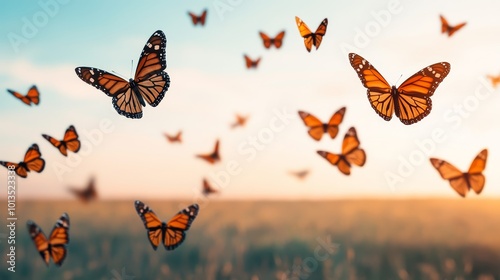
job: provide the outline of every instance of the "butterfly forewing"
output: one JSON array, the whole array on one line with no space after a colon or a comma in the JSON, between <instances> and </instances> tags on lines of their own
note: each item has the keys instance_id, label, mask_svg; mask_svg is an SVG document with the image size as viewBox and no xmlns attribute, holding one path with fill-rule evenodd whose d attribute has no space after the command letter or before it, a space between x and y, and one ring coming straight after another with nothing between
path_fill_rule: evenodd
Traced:
<instances>
[{"instance_id":1,"label":"butterfly forewing","mask_svg":"<svg viewBox=\"0 0 500 280\"><path fill-rule=\"evenodd\" d=\"M135 74L135 82L141 82L149 78L150 75L156 74L166 69L166 37L162 30L158 30L151 36L144 47L138 62L137 68Z\"/></svg>"}]
</instances>

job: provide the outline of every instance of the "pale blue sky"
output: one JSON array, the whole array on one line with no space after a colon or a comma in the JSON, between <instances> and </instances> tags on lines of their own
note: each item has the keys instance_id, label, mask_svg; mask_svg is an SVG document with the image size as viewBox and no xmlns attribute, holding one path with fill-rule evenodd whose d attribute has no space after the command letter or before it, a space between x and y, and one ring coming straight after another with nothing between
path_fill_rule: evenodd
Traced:
<instances>
[{"instance_id":1,"label":"pale blue sky","mask_svg":"<svg viewBox=\"0 0 500 280\"><path fill-rule=\"evenodd\" d=\"M3 88L0 96L1 132L0 160L19 161L32 143L38 143L47 163L45 171L19 180L21 198L45 197L68 198L67 186L83 186L91 175L95 175L102 198L191 198L200 191L202 177L222 172L232 160L240 165L241 172L233 176L217 198L283 198L300 199L386 196L393 197L437 196L458 197L425 158L391 190L384 176L390 172L397 174L401 158L407 158L419 148L414 142L429 138L434 129L442 129L446 139L431 151L430 156L445 159L465 171L474 157L483 148L490 149L483 197L500 196L500 176L493 171L500 166L498 159L500 136L494 120L500 117L499 90L489 91L481 84L486 75L500 73L500 40L498 36L500 3L496 1L463 2L449 1L357 1L355 5L350 1L227 1L68 1L30 38L15 49L9 40L13 33L23 37L24 20L43 19L41 1L10 1L1 8L0 83ZM112 107L111 98L82 82L74 73L75 66L90 66L116 72L127 78L131 75L131 60L135 63L147 39L159 28L167 35L167 71L171 77L171 87L158 107L145 107L142 120L130 120L118 115ZM386 123L371 109L366 94L343 50L347 45L371 62L391 84L398 84L425 66L441 61L451 62L451 72L433 96L433 110L429 116L415 125L405 126L396 119ZM83 131L96 130L103 119L109 119L115 128L91 149L74 168L42 136L42 132L59 138L72 123L83 138ZM355 126L368 159L364 168L353 167L351 176L346 177L316 154L316 150L339 152L343 136L350 126ZM337 139L325 137L320 143L310 139L296 111L305 110L325 121L342 105L348 108ZM249 139L267 129L275 116L274 111L285 109L294 116L253 158L248 159ZM330 22L320 50L307 53L295 24L294 16L298 16L314 30L326 16ZM7 93L7 88L24 92L34 83L41 91L41 105L28 107ZM282 50L265 50L257 32L262 31L272 36L284 29L286 33ZM195 158L194 154L209 152L217 138L221 139L221 164L211 166ZM474 102L474 92L479 86L482 93L491 93L470 110L470 116L457 118L454 108L465 102ZM439 14L443 14L452 25L467 21L467 25L450 38L440 33ZM193 26L186 12L201 13L206 7L208 11L206 27ZM229 129L235 113L250 114L248 126L235 130ZM163 132L174 133L183 129L185 142L181 145L169 145L164 139ZM245 70L243 54L263 58L258 70ZM301 182L288 175L288 170L312 169L309 178ZM392 5L393 10L387 23L375 19ZM54 168L61 165L70 166L71 170L59 179ZM237 3L220 16L215 8L224 4ZM366 44L354 42L368 30Z\"/></svg>"}]
</instances>

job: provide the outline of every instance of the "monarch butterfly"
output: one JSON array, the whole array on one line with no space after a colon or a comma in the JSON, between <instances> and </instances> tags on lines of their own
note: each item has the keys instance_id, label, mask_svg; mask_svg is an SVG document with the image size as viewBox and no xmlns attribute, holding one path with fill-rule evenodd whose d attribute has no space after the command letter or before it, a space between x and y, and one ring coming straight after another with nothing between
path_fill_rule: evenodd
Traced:
<instances>
[{"instance_id":1,"label":"monarch butterfly","mask_svg":"<svg viewBox=\"0 0 500 280\"><path fill-rule=\"evenodd\" d=\"M315 33L312 33L310 29L308 27L300 18L296 16L295 18L297 26L299 30L300 34L304 39L304 43L307 50L309 53L311 50L312 46L315 46L317 51L322 41L323 37L326 33L328 23L328 19L326 18L324 19L318 27Z\"/></svg>"},{"instance_id":2,"label":"monarch butterfly","mask_svg":"<svg viewBox=\"0 0 500 280\"><path fill-rule=\"evenodd\" d=\"M7 91L27 105L31 106L31 103L38 105L40 100L39 99L39 92L36 86L34 84L28 91L27 95L22 95L21 93L8 89L7 90Z\"/></svg>"},{"instance_id":3,"label":"monarch butterfly","mask_svg":"<svg viewBox=\"0 0 500 280\"><path fill-rule=\"evenodd\" d=\"M471 189L479 195L483 189L485 184L485 177L482 173L485 169L488 152L487 149L483 149L472 162L468 171L463 173L454 166L447 162L446 161L434 158L430 158L430 162L439 173L443 179L448 180L451 186L460 196L465 197L468 191Z\"/></svg>"},{"instance_id":4,"label":"monarch butterfly","mask_svg":"<svg viewBox=\"0 0 500 280\"><path fill-rule=\"evenodd\" d=\"M285 31L282 31L275 36L277 37L271 38L269 36L262 32L259 32L260 36L261 37L263 41L264 47L268 49L273 45L278 49L282 46L283 40L285 33Z\"/></svg>"},{"instance_id":5,"label":"monarch butterfly","mask_svg":"<svg viewBox=\"0 0 500 280\"><path fill-rule=\"evenodd\" d=\"M79 67L74 70L80 79L89 84L102 91L107 95L113 98L112 102L115 109L119 114L129 118L137 119L142 118L142 107L145 107L145 101L151 106L155 107L160 103L169 87L170 83L169 75L164 71L166 68L166 38L164 32L158 29L149 39L144 47L138 62L134 78L127 81L115 75L100 69L88 67Z\"/></svg>"},{"instance_id":6,"label":"monarch butterfly","mask_svg":"<svg viewBox=\"0 0 500 280\"><path fill-rule=\"evenodd\" d=\"M318 119L314 116L306 112L302 111L298 111L299 115L303 121L306 126L310 128L308 132L311 137L317 141L321 140L324 133L328 133L333 140L337 135L339 130L339 126L343 119L345 112L346 108L343 107L333 114L328 123L323 123Z\"/></svg>"},{"instance_id":7,"label":"monarch butterfly","mask_svg":"<svg viewBox=\"0 0 500 280\"><path fill-rule=\"evenodd\" d=\"M43 171L45 166L45 161L41 157L41 153L37 144L32 144L29 148L26 153L23 161L17 164L10 162L0 161L0 165L4 165L7 169L10 166L14 166L14 170L19 177L26 178L27 176L27 172L34 171L39 173Z\"/></svg>"},{"instance_id":8,"label":"monarch butterfly","mask_svg":"<svg viewBox=\"0 0 500 280\"><path fill-rule=\"evenodd\" d=\"M206 196L213 193L218 193L218 190L214 189L208 182L205 178L203 180L202 193Z\"/></svg>"},{"instance_id":9,"label":"monarch butterfly","mask_svg":"<svg viewBox=\"0 0 500 280\"><path fill-rule=\"evenodd\" d=\"M447 33L450 38L455 32L459 30L464 26L466 25L466 22L453 26L449 25L449 24L445 18L441 15L440 14L440 19L442 27L441 28L441 32L443 33Z\"/></svg>"},{"instance_id":10,"label":"monarch butterfly","mask_svg":"<svg viewBox=\"0 0 500 280\"><path fill-rule=\"evenodd\" d=\"M246 123L248 119L248 116L242 116L238 114L236 114L236 119L235 123L231 124L231 128L233 129L239 126L243 127Z\"/></svg>"},{"instance_id":11,"label":"monarch butterfly","mask_svg":"<svg viewBox=\"0 0 500 280\"><path fill-rule=\"evenodd\" d=\"M148 238L155 251L162 241L166 250L173 250L184 242L186 235L186 231L190 229L191 224L198 214L199 208L197 204L191 205L177 213L168 223L162 222L150 208L141 201L135 200L135 209L143 222L146 229Z\"/></svg>"},{"instance_id":12,"label":"monarch butterfly","mask_svg":"<svg viewBox=\"0 0 500 280\"><path fill-rule=\"evenodd\" d=\"M354 53L349 54L350 63L356 72L364 87L368 89L367 94L369 100L372 107L384 120L389 121L392 117L394 112L404 125L410 125L421 120L429 114L432 108L432 102L430 98L436 89L450 71L450 64L446 62L442 62L430 65L424 68L406 80L397 88L394 86L391 87L379 72L366 60L360 56Z\"/></svg>"},{"instance_id":13,"label":"monarch butterfly","mask_svg":"<svg viewBox=\"0 0 500 280\"><path fill-rule=\"evenodd\" d=\"M67 213L63 213L62 215L56 223L48 239L47 238L39 226L29 219L27 225L30 236L34 243L36 248L48 267L51 256L53 261L57 266L61 266L66 257L67 253L66 245L69 243L69 231L70 221Z\"/></svg>"},{"instance_id":14,"label":"monarch butterfly","mask_svg":"<svg viewBox=\"0 0 500 280\"><path fill-rule=\"evenodd\" d=\"M92 177L89 182L86 188L82 189L70 188L69 191L75 195L78 199L85 203L87 203L93 200L97 200L97 192L95 186L95 179Z\"/></svg>"},{"instance_id":15,"label":"monarch butterfly","mask_svg":"<svg viewBox=\"0 0 500 280\"><path fill-rule=\"evenodd\" d=\"M308 176L310 171L308 170L302 170L300 171L290 171L289 173L294 176L301 180L306 179L304 178Z\"/></svg>"},{"instance_id":16,"label":"monarch butterfly","mask_svg":"<svg viewBox=\"0 0 500 280\"><path fill-rule=\"evenodd\" d=\"M260 63L261 58L259 57L258 59L254 60L250 59L247 55L244 55L244 57L246 64L247 69L253 68L257 68L259 63Z\"/></svg>"},{"instance_id":17,"label":"monarch butterfly","mask_svg":"<svg viewBox=\"0 0 500 280\"><path fill-rule=\"evenodd\" d=\"M197 157L207 161L208 162L212 164L216 163L216 162L220 161L219 148L219 140L217 140L213 152L209 154L201 154L197 155Z\"/></svg>"},{"instance_id":18,"label":"monarch butterfly","mask_svg":"<svg viewBox=\"0 0 500 280\"><path fill-rule=\"evenodd\" d=\"M363 166L366 161L366 155L364 150L359 148L360 143L358 139L356 131L354 127L351 127L345 135L342 146L342 154L335 154L324 151L317 151L317 153L328 161L333 165L336 165L341 172L346 175L350 175L351 163L359 166Z\"/></svg>"},{"instance_id":19,"label":"monarch butterfly","mask_svg":"<svg viewBox=\"0 0 500 280\"><path fill-rule=\"evenodd\" d=\"M164 135L170 143L174 143L177 142L181 143L182 141L182 131L180 131L175 135L169 135L165 133L164 134Z\"/></svg>"},{"instance_id":20,"label":"monarch butterfly","mask_svg":"<svg viewBox=\"0 0 500 280\"><path fill-rule=\"evenodd\" d=\"M43 137L51 143L54 147L58 148L61 153L65 156L67 156L67 152L68 150L73 152L76 153L78 152L80 148L80 144L81 144L78 138L78 135L73 125L70 125L68 129L66 131L63 140L59 141L52 137L45 134L42 134Z\"/></svg>"},{"instance_id":21,"label":"monarch butterfly","mask_svg":"<svg viewBox=\"0 0 500 280\"><path fill-rule=\"evenodd\" d=\"M206 18L207 14L207 10L205 9L200 16L198 16L192 13L193 12L188 12L188 14L191 18L193 23L195 26L199 24L203 26L205 25Z\"/></svg>"},{"instance_id":22,"label":"monarch butterfly","mask_svg":"<svg viewBox=\"0 0 500 280\"><path fill-rule=\"evenodd\" d=\"M496 76L494 76L488 75L487 77L489 78L492 84L492 86L496 88L497 86L500 82L500 75Z\"/></svg>"}]
</instances>

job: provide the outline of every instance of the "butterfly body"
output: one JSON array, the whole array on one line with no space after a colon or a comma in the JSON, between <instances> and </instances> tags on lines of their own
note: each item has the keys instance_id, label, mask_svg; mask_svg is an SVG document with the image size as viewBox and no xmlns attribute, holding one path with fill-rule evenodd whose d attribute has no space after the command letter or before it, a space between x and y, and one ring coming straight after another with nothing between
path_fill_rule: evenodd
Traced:
<instances>
[{"instance_id":1,"label":"butterfly body","mask_svg":"<svg viewBox=\"0 0 500 280\"><path fill-rule=\"evenodd\" d=\"M142 109L147 103L154 108L161 102L170 85L170 76L164 71L166 68L166 37L162 30L157 30L149 39L144 47L138 62L134 78L129 79L128 81L106 71L90 67L77 67L75 71L79 78L90 85L102 91L108 96L112 97L112 102L113 106L118 113L128 118L132 118L137 119L142 118Z\"/></svg>"},{"instance_id":2,"label":"butterfly body","mask_svg":"<svg viewBox=\"0 0 500 280\"><path fill-rule=\"evenodd\" d=\"M365 59L354 53L350 53L349 57L351 65L356 72L364 87L367 88L367 96L372 107L384 120L389 121L395 113L403 124L408 125L414 124L427 116L431 112L432 106L432 102L430 98L439 85L450 71L450 64L446 62L435 63L424 68L404 81L399 87L394 86L390 86L383 76Z\"/></svg>"}]
</instances>

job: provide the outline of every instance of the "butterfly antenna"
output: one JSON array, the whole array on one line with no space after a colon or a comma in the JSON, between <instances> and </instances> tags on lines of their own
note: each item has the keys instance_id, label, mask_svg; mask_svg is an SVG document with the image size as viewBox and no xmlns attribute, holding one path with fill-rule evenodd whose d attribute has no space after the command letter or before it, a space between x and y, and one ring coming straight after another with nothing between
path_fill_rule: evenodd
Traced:
<instances>
[{"instance_id":1,"label":"butterfly antenna","mask_svg":"<svg viewBox=\"0 0 500 280\"><path fill-rule=\"evenodd\" d=\"M130 77L132 77L133 71L133 60L131 60L131 68Z\"/></svg>"},{"instance_id":2,"label":"butterfly antenna","mask_svg":"<svg viewBox=\"0 0 500 280\"><path fill-rule=\"evenodd\" d=\"M397 80L395 84L397 85L398 84L400 79L401 79L402 75L402 73L399 78Z\"/></svg>"}]
</instances>

